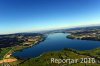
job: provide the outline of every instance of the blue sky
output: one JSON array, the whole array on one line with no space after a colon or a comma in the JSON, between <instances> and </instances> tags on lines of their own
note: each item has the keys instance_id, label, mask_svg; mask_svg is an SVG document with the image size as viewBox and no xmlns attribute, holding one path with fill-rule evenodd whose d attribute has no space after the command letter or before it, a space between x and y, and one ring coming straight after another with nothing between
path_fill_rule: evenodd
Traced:
<instances>
[{"instance_id":1,"label":"blue sky","mask_svg":"<svg viewBox=\"0 0 100 66\"><path fill-rule=\"evenodd\" d=\"M100 24L100 0L0 0L0 34L4 34L20 32L34 31L54 29L65 28L67 28L79 26L98 25Z\"/></svg>"}]
</instances>

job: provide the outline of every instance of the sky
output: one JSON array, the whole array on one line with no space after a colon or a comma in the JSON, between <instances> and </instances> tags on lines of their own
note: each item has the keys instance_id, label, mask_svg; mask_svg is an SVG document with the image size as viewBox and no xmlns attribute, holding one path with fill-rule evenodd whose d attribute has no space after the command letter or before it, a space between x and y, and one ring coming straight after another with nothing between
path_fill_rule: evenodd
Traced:
<instances>
[{"instance_id":1,"label":"sky","mask_svg":"<svg viewBox=\"0 0 100 66\"><path fill-rule=\"evenodd\" d=\"M23 32L34 31L49 30L65 28L67 28L79 26L84 26L95 25L99 25L100 23L100 0L0 0L0 34L5 34L14 33Z\"/></svg>"}]
</instances>

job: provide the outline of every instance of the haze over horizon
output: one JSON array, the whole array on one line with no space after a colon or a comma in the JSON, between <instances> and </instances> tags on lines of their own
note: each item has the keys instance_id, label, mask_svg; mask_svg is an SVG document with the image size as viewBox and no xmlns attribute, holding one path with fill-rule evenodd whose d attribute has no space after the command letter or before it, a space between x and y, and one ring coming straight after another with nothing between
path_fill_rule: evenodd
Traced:
<instances>
[{"instance_id":1,"label":"haze over horizon","mask_svg":"<svg viewBox=\"0 0 100 66\"><path fill-rule=\"evenodd\" d=\"M100 25L100 0L0 0L0 34L4 34L15 33L22 32L35 31L48 30L57 29L68 28L80 26L89 26Z\"/></svg>"}]
</instances>

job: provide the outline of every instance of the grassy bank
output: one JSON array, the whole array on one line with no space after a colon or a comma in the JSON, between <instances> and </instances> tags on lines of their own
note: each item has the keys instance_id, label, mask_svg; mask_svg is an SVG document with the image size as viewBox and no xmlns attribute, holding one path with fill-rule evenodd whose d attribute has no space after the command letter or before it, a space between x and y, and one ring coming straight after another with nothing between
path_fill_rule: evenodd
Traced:
<instances>
[{"instance_id":1,"label":"grassy bank","mask_svg":"<svg viewBox=\"0 0 100 66\"><path fill-rule=\"evenodd\" d=\"M100 66L100 64L98 62L100 59L100 53L99 55L100 51L100 48L97 49L85 51L79 51L70 49L66 49L59 51L49 52L44 54L39 57L35 58L32 58L23 62L19 62L21 63L16 65L19 66ZM58 63L60 64L56 63L51 63L51 58L64 59L78 59L78 62L76 63L70 63L72 64L66 63ZM95 63L89 62L91 63L86 62L88 63L79 63L83 60L80 60L83 58L94 58L96 62Z\"/></svg>"},{"instance_id":2,"label":"grassy bank","mask_svg":"<svg viewBox=\"0 0 100 66\"><path fill-rule=\"evenodd\" d=\"M9 47L7 48L1 48L0 51L0 60L3 60L4 56L13 48Z\"/></svg>"}]
</instances>

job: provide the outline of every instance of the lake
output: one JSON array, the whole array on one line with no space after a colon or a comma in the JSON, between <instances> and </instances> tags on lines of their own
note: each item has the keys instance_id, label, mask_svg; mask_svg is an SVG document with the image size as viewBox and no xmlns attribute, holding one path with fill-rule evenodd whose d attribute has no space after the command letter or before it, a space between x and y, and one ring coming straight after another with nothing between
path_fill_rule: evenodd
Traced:
<instances>
[{"instance_id":1,"label":"lake","mask_svg":"<svg viewBox=\"0 0 100 66\"><path fill-rule=\"evenodd\" d=\"M56 51L61 50L65 48L70 48L78 50L90 50L95 48L100 47L100 41L96 41L82 40L69 39L65 37L69 34L65 33L50 33L52 34L48 34L47 39L46 37L45 41L41 42L38 44L29 48L23 49L22 51L18 51L14 53L13 52L13 56L23 59L29 59L27 58L37 57L46 52L52 51Z\"/></svg>"}]
</instances>

